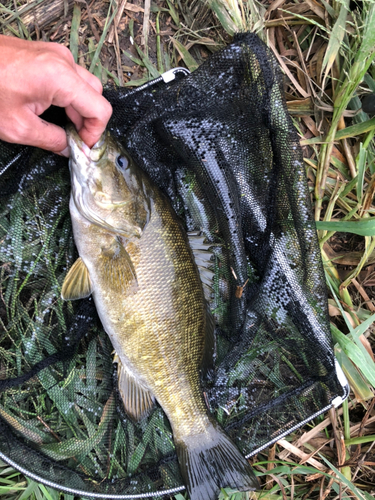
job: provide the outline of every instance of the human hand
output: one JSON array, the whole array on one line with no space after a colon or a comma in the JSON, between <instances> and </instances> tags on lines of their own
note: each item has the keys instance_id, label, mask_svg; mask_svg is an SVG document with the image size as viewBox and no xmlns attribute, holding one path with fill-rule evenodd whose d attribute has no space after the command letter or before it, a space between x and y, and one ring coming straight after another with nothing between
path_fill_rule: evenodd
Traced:
<instances>
[{"instance_id":1,"label":"human hand","mask_svg":"<svg viewBox=\"0 0 375 500\"><path fill-rule=\"evenodd\" d=\"M91 147L98 141L105 128L112 113L112 107L102 95L102 86L99 79L75 63L72 55L66 47L56 43L27 41L8 36L0 35L0 139L8 142L34 146L68 156L68 147L65 131L60 127L42 120L39 116L52 105L65 108L66 114L74 124L84 142Z\"/></svg>"}]
</instances>

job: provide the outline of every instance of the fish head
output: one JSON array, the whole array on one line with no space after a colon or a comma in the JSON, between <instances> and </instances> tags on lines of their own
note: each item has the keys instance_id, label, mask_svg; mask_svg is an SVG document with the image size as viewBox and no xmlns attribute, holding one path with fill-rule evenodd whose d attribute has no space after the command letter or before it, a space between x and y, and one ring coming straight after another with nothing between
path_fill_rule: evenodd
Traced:
<instances>
[{"instance_id":1,"label":"fish head","mask_svg":"<svg viewBox=\"0 0 375 500\"><path fill-rule=\"evenodd\" d=\"M89 221L99 226L126 237L136 236L140 237L143 229L149 218L149 201L141 172L124 149L105 131L97 143L90 149L79 136L74 126L70 125L67 128L67 137L70 150L70 158L69 165L71 174L72 192L72 200L80 214Z\"/></svg>"}]
</instances>

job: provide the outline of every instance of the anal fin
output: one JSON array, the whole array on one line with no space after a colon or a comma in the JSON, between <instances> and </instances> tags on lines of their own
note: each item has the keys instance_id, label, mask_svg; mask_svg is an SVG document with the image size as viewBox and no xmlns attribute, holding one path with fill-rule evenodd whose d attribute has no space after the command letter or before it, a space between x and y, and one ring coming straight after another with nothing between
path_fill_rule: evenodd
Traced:
<instances>
[{"instance_id":1,"label":"anal fin","mask_svg":"<svg viewBox=\"0 0 375 500\"><path fill-rule=\"evenodd\" d=\"M154 405L154 399L150 391L141 387L135 378L123 365L117 354L116 354L113 361L118 364L118 386L120 394L124 404L125 411L132 420L136 422L142 419L151 409Z\"/></svg>"}]
</instances>

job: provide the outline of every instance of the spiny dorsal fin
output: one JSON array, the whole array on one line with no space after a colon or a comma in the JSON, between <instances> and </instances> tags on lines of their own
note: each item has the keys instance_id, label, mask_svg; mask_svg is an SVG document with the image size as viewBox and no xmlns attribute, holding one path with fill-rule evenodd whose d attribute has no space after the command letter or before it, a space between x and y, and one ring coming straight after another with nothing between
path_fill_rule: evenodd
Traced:
<instances>
[{"instance_id":1,"label":"spiny dorsal fin","mask_svg":"<svg viewBox=\"0 0 375 500\"><path fill-rule=\"evenodd\" d=\"M199 270L202 282L208 285L209 286L211 286L213 281L214 276L214 272L202 266L198 266L198 270Z\"/></svg>"},{"instance_id":2,"label":"spiny dorsal fin","mask_svg":"<svg viewBox=\"0 0 375 500\"><path fill-rule=\"evenodd\" d=\"M213 253L210 249L215 245L204 243L205 237L198 232L189 232L188 235L189 243L194 255L194 259L197 265L203 285L204 293L206 300L211 300L211 296L213 292L212 286L214 275L213 271L209 269L214 264L211 260Z\"/></svg>"},{"instance_id":3,"label":"spiny dorsal fin","mask_svg":"<svg viewBox=\"0 0 375 500\"><path fill-rule=\"evenodd\" d=\"M86 266L80 256L75 262L71 268L66 276L62 287L61 296L63 300L75 300L83 298L88 297L92 292L91 282L88 270Z\"/></svg>"},{"instance_id":4,"label":"spiny dorsal fin","mask_svg":"<svg viewBox=\"0 0 375 500\"><path fill-rule=\"evenodd\" d=\"M214 318L212 314L208 303L206 303L206 318L205 341L204 350L202 359L201 368L203 376L207 376L208 374L214 370L215 346L215 336L214 332L215 328L215 322Z\"/></svg>"},{"instance_id":5,"label":"spiny dorsal fin","mask_svg":"<svg viewBox=\"0 0 375 500\"><path fill-rule=\"evenodd\" d=\"M214 291L212 287L207 285L208 284L202 283L203 287L204 296L206 300L210 302L213 299L214 295Z\"/></svg>"},{"instance_id":6,"label":"spiny dorsal fin","mask_svg":"<svg viewBox=\"0 0 375 500\"><path fill-rule=\"evenodd\" d=\"M130 374L124 366L116 353L113 361L118 364L118 383L119 391L121 395L126 413L135 421L141 420L150 410L154 404L154 398L150 392L140 386L132 374Z\"/></svg>"},{"instance_id":7,"label":"spiny dorsal fin","mask_svg":"<svg viewBox=\"0 0 375 500\"><path fill-rule=\"evenodd\" d=\"M213 283L214 274L212 271L201 266L198 266L198 269L203 287L203 290L205 298L209 303L212 299L212 297L214 292L212 287Z\"/></svg>"},{"instance_id":8,"label":"spiny dorsal fin","mask_svg":"<svg viewBox=\"0 0 375 500\"><path fill-rule=\"evenodd\" d=\"M108 281L108 286L120 293L126 291L128 294L131 287L135 291L137 287L136 271L128 253L120 242L115 238L111 244L107 247L103 247L101 250L101 254L100 259L103 266L105 276Z\"/></svg>"},{"instance_id":9,"label":"spiny dorsal fin","mask_svg":"<svg viewBox=\"0 0 375 500\"><path fill-rule=\"evenodd\" d=\"M215 245L208 243L209 244L204 243L205 238L206 237L199 232L195 231L193 232L188 232L188 236L190 245L194 253L195 249L199 250L203 250L208 251L211 247L215 246L219 246L216 244ZM211 255L213 254L210 251Z\"/></svg>"}]
</instances>

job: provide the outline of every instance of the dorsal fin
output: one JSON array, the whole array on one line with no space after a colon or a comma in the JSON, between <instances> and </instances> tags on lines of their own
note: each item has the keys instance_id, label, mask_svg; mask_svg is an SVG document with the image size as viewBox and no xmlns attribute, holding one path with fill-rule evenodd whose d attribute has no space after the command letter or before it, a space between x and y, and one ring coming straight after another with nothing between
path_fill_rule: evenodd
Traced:
<instances>
[{"instance_id":1,"label":"dorsal fin","mask_svg":"<svg viewBox=\"0 0 375 500\"><path fill-rule=\"evenodd\" d=\"M118 388L123 401L126 413L136 422L142 419L150 410L154 404L154 399L151 393L147 390L140 386L135 378L125 367L116 353L114 357L113 362L118 364Z\"/></svg>"},{"instance_id":2,"label":"dorsal fin","mask_svg":"<svg viewBox=\"0 0 375 500\"><path fill-rule=\"evenodd\" d=\"M205 236L201 234L202 233L198 231L194 231L192 232L188 232L188 236L190 245L193 251L193 253L196 249L200 250L204 250L206 251L208 250L214 246L218 246L217 244L205 243L204 244Z\"/></svg>"},{"instance_id":3,"label":"dorsal fin","mask_svg":"<svg viewBox=\"0 0 375 500\"><path fill-rule=\"evenodd\" d=\"M92 293L91 282L88 270L80 256L70 269L65 278L62 287L61 296L63 300L75 300L87 297Z\"/></svg>"},{"instance_id":4,"label":"dorsal fin","mask_svg":"<svg viewBox=\"0 0 375 500\"><path fill-rule=\"evenodd\" d=\"M207 376L211 372L214 370L214 362L216 347L214 329L215 331L215 322L214 318L212 314L208 303L206 303L206 318L205 341L204 350L202 359L201 368L203 376Z\"/></svg>"},{"instance_id":5,"label":"dorsal fin","mask_svg":"<svg viewBox=\"0 0 375 500\"><path fill-rule=\"evenodd\" d=\"M205 236L198 232L189 232L188 235L189 243L194 255L194 259L197 264L203 286L205 298L209 301L213 292L212 285L213 284L214 272L209 268L214 265L210 258L215 254L210 250L214 245L209 243L205 243Z\"/></svg>"}]
</instances>

